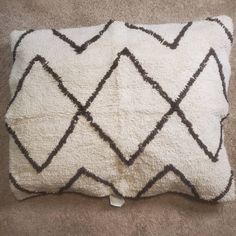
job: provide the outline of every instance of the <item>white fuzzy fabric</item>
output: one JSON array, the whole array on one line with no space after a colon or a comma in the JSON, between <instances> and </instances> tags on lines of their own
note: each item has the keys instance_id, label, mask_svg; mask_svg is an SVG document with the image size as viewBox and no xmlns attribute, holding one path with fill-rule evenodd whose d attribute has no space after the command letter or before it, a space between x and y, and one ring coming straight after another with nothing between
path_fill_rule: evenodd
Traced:
<instances>
[{"instance_id":1,"label":"white fuzzy fabric","mask_svg":"<svg viewBox=\"0 0 236 236\"><path fill-rule=\"evenodd\" d=\"M132 25L117 21L111 22L105 25L72 29L52 30L38 30L26 33L22 31L15 31L10 35L14 61L10 81L12 99L6 115L6 122L10 135L10 179L12 190L18 199L49 193L76 192L99 197L115 194L130 198L151 196L167 192L177 192L189 195L197 199L211 201L224 201L233 200L235 196L234 182L223 140L221 121L228 113L228 104L226 98L230 74L229 56L231 48L232 20L225 15L205 20L184 24L144 25ZM186 27L185 31L178 41L178 34ZM65 133L69 130L64 142L60 141ZM86 101L90 98L91 103ZM79 114L75 117L77 110Z\"/></svg>"}]
</instances>

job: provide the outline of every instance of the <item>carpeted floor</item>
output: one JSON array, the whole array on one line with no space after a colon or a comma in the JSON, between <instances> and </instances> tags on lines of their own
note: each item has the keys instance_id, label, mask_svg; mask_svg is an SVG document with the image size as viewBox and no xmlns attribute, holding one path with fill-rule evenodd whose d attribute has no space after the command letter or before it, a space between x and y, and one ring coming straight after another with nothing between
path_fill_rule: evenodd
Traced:
<instances>
[{"instance_id":1,"label":"carpeted floor","mask_svg":"<svg viewBox=\"0 0 236 236\"><path fill-rule=\"evenodd\" d=\"M0 0L0 69L1 73L0 82L0 235L8 236L35 235L114 235L149 235L194 235L213 236L224 235L230 236L236 235L236 202L214 205L192 201L183 197L169 194L137 201L127 201L123 208L119 209L110 207L107 199L98 199L69 194L61 196L46 196L19 202L15 200L8 186L8 137L3 120L5 110L10 97L9 92L8 81L11 65L11 57L9 43L9 33L14 29L75 27L103 23L110 19L127 21L133 23L159 23L190 20L225 14L231 16L236 26L236 0L205 0L177 1L145 0L141 1L101 0L66 1L54 0ZM231 163L236 173L236 79L236 47L234 46L231 59L232 67L232 77L229 95L231 115L226 123L226 144Z\"/></svg>"}]
</instances>

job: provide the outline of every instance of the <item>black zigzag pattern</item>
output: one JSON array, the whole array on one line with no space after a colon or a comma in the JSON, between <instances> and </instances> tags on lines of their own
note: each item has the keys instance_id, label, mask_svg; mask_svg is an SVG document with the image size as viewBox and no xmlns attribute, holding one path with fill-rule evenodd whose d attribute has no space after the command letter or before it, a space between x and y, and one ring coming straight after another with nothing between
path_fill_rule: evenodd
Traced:
<instances>
[{"instance_id":1,"label":"black zigzag pattern","mask_svg":"<svg viewBox=\"0 0 236 236\"><path fill-rule=\"evenodd\" d=\"M27 150L18 138L16 134L6 122L7 129L26 158L36 170L38 172L40 172L49 165L53 158L61 148L70 134L72 133L77 122L79 115L83 115L89 123L104 141L109 143L109 145L121 160L121 161L127 165L132 165L139 155L143 152L145 148L155 137L160 131L173 113L176 112L181 119L182 123L186 125L190 134L209 158L214 162L218 160L218 155L222 145L222 131L221 134L219 144L217 151L214 155L200 139L198 134L194 131L193 126L190 121L186 117L184 113L180 108L179 105L187 93L207 64L207 62L211 56L217 58L215 51L211 48L201 63L198 69L190 79L186 86L180 93L177 100L173 101L157 82L148 76L146 72L138 61L130 51L125 47L121 52L120 51L108 71L99 83L95 90L89 98L84 106L66 89L60 77L48 64L45 58L38 55L30 62L18 84L15 94L9 104L12 104L21 90L25 79L32 68L35 62L40 62L45 71L47 71L57 83L59 88L65 96L67 96L78 108L78 112L73 117L68 128L56 147L52 151L44 163L40 166L31 158ZM137 151L131 155L129 159L127 160L121 151L114 142L102 129L98 124L94 122L93 118L87 110L101 90L106 82L110 77L112 73L117 67L121 56L125 56L130 59L142 77L144 81L148 83L170 104L170 108L157 123L155 128L150 133L143 142L139 144ZM222 70L222 66L218 65L219 60L216 60L218 66L219 66L219 72L223 87L223 92L226 99L225 84ZM221 131L223 126L221 121Z\"/></svg>"},{"instance_id":2,"label":"black zigzag pattern","mask_svg":"<svg viewBox=\"0 0 236 236\"><path fill-rule=\"evenodd\" d=\"M226 26L217 18L216 18L209 17L205 19L209 21L216 22L218 24L222 27L224 31L231 43L233 43L233 36L232 34Z\"/></svg>"},{"instance_id":3,"label":"black zigzag pattern","mask_svg":"<svg viewBox=\"0 0 236 236\"><path fill-rule=\"evenodd\" d=\"M14 62L16 57L16 53L17 49L19 46L24 37L27 37L25 36L35 31L32 29L30 29L28 30L21 35L18 39L15 45L12 53L13 61Z\"/></svg>"},{"instance_id":4,"label":"black zigzag pattern","mask_svg":"<svg viewBox=\"0 0 236 236\"><path fill-rule=\"evenodd\" d=\"M84 116L91 126L104 141L108 143L111 149L115 152L122 162L128 166L132 165L145 148L155 137L160 131L173 113L176 113L180 117L182 122L187 128L189 133L208 157L214 162L218 161L218 156L222 145L223 127L223 121L226 117L223 118L220 123L221 128L219 144L215 154L208 150L207 146L201 141L198 134L194 131L193 126L179 106L182 101L194 83L206 66L210 57L214 58L217 64L225 98L227 100L225 81L222 66L218 57L213 48L210 49L196 71L190 79L175 101L173 101L157 82L148 76L148 74L134 55L130 52L128 48L124 48L121 52L118 53L110 68L101 80L95 90L88 99L84 106L76 99L74 95L70 93L64 85L60 77L48 64L45 58L39 55L32 59L19 81L17 88L9 104L9 108L16 98L23 86L24 81L31 70L36 61L42 64L43 69L49 73L57 84L60 91L78 107L78 110L73 117L68 128L56 147L52 151L44 163L40 166L31 158L29 153L17 136L17 135L7 122L6 125L7 129L22 153L37 172L40 172L47 167L66 142L68 136L72 134L80 116ZM144 80L146 82L163 97L170 106L170 108L157 123L153 130L149 133L144 141L140 143L136 152L132 154L128 160L124 156L115 143L102 129L98 124L94 122L93 118L88 110L89 107L102 89L104 85L118 65L121 56L126 56L133 64ZM181 180L184 184L190 188L195 198L200 199L200 198L194 186L185 178L183 174L172 165L167 165L162 172L158 173L156 177L149 181L145 187L137 194L137 198L141 196L158 180L170 171L174 172ZM86 50L90 44L98 40L114 21L109 21L98 34L80 46L78 46L71 40L54 29L53 34L57 36L62 40L69 44L79 54ZM112 184L89 172L83 167L78 170L75 176L73 176L67 184L59 190L60 193L69 188L82 174L106 185L111 187L114 192L119 195L118 191ZM126 27L141 30L153 36L164 45L172 49L176 49L180 40L192 23L190 22L185 25L179 34L172 43L169 43L155 34L142 29L138 28L133 25L126 23ZM14 186L23 191L18 185L10 173L10 179ZM224 196L228 191L231 185L232 180L230 180L225 190L220 196ZM16 54L16 49L26 34L22 35L16 44L14 56ZM215 197L218 200L222 197Z\"/></svg>"},{"instance_id":5,"label":"black zigzag pattern","mask_svg":"<svg viewBox=\"0 0 236 236\"><path fill-rule=\"evenodd\" d=\"M134 24L125 23L125 26L131 29L139 30L144 32L152 36L156 39L162 44L171 49L176 49L178 46L181 39L185 34L188 29L192 24L192 22L189 22L185 25L184 25L182 29L172 43L171 43L166 40L160 35L150 30L143 28L145 27L138 26L132 25Z\"/></svg>"},{"instance_id":6,"label":"black zigzag pattern","mask_svg":"<svg viewBox=\"0 0 236 236\"><path fill-rule=\"evenodd\" d=\"M66 141L67 137L72 133L80 115L82 115L89 121L91 125L99 134L104 141L109 142L110 146L122 161L128 165L134 164L134 161L143 150L144 145L146 145L154 138L157 133L157 129L155 128L143 143L142 149L138 149L136 153L127 161L121 152L116 146L114 142L108 137L96 123L94 123L90 113L86 111L96 97L108 78L110 77L112 72L118 65L119 59L121 55L126 55L131 59L140 73L144 76L144 80L152 85L154 89L156 89L166 101L170 103L171 107L168 115L164 115L160 122L156 123L159 131L167 121L169 116L175 112L180 116L183 123L187 126L190 133L199 144L204 146L202 148L210 158L214 161L217 157L222 144L222 121L221 124L221 136L218 149L215 155L212 154L200 140L193 130L190 122L186 118L179 106L181 100L179 99L174 103L171 99L158 83L151 79L144 70L139 63L126 47L125 49L118 53L118 57L114 61L110 69L99 83L96 89L88 99L85 106L81 105L72 94L68 92L60 78L51 68L43 57L37 56L34 58L27 68L31 69L34 62L38 61L42 63L43 68L51 74L54 79L58 82L58 86L65 96L66 96L80 108L73 117L70 125L62 139L60 141L58 145L52 152L42 166L38 166L29 155L29 154L25 147L22 145L14 131L6 124L9 131L18 146L27 159L38 172L41 171L49 165L52 159L60 149ZM179 98L182 97L186 96L187 92L193 84L199 74L199 73L194 73L194 75L187 84L184 90L180 94ZM76 175L71 178L67 185L59 191L62 192L79 176L85 173L83 168L78 171ZM29 72L27 69L28 73L23 73L25 75L18 85L19 90L17 90L10 103L12 104L23 85L24 80ZM208 53L201 64L201 65L205 65L210 56L215 54L214 53L211 48ZM144 189L138 193L138 197L142 196L149 188L151 182ZM157 176L162 176L170 167L166 167L165 171L157 174ZM192 192L195 192L195 198L200 198L192 188ZM175 171L176 176L183 176L176 174L180 172ZM117 195L119 193L113 188L112 188ZM175 170L171 164L171 170ZM103 180L98 182L105 183ZM99 177L94 179L99 180ZM200 66L201 70L204 69ZM95 176L94 174L89 176Z\"/></svg>"},{"instance_id":7,"label":"black zigzag pattern","mask_svg":"<svg viewBox=\"0 0 236 236\"><path fill-rule=\"evenodd\" d=\"M138 199L144 195L151 187L164 177L170 172L174 173L186 187L188 187L192 193L192 195L180 193L181 192L175 192L173 193L184 195L198 201L216 202L223 198L227 194L230 189L232 185L233 177L233 172L232 170L227 184L224 190L220 194L215 197L211 199L205 199L200 196L196 188L185 176L181 171L176 168L171 164L167 165L151 179L148 182L136 195L135 197L131 197L121 194L117 188L110 182L99 177L85 168L83 167L79 168L75 175L63 186L55 193L48 192L44 191L35 191L29 190L23 187L19 184L11 173L9 175L9 179L15 188L22 192L29 194L33 194L33 197L38 196L50 194L75 193L78 192L70 192L68 191L77 180L78 182L82 175L92 179L97 182L102 184L108 187L110 187L114 194L121 197L131 199Z\"/></svg>"},{"instance_id":8,"label":"black zigzag pattern","mask_svg":"<svg viewBox=\"0 0 236 236\"><path fill-rule=\"evenodd\" d=\"M138 26L125 22L125 26L131 29L139 30L144 32L152 36L158 40L161 43L167 47L171 49L176 49L179 45L179 43L181 39L182 38L193 23L194 22L189 22L185 25L184 26L172 43L171 43L164 39L161 35L154 32L143 27ZM65 35L59 32L58 30L52 29L53 34L69 44L75 51L79 54L86 50L89 45L97 41L108 29L112 24L114 22L113 20L109 20L105 25L103 29L96 35L82 44L83 45L79 46ZM233 36L229 29L217 18L215 18L207 17L206 20L218 23L224 30L225 33L229 39L232 44L233 42ZM29 29L20 36L15 45L13 51L13 61L15 61L16 53L17 49L19 46L24 37L31 33L35 31L34 29Z\"/></svg>"},{"instance_id":9,"label":"black zigzag pattern","mask_svg":"<svg viewBox=\"0 0 236 236\"><path fill-rule=\"evenodd\" d=\"M80 54L87 49L88 46L93 43L97 41L110 26L114 21L113 20L109 20L105 25L103 29L96 35L82 44L83 45L79 46L76 44L70 39L63 34L58 31L54 29L52 29L53 34L69 44L78 54Z\"/></svg>"}]
</instances>

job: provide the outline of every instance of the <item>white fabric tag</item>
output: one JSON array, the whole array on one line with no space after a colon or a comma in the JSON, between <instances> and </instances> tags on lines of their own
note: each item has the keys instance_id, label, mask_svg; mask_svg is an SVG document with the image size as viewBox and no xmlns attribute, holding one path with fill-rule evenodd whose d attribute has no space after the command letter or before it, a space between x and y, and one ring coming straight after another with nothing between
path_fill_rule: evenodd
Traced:
<instances>
[{"instance_id":1,"label":"white fabric tag","mask_svg":"<svg viewBox=\"0 0 236 236\"><path fill-rule=\"evenodd\" d=\"M110 205L117 207L122 207L124 205L125 201L122 197L120 197L113 195L111 195L109 196L110 200Z\"/></svg>"}]
</instances>

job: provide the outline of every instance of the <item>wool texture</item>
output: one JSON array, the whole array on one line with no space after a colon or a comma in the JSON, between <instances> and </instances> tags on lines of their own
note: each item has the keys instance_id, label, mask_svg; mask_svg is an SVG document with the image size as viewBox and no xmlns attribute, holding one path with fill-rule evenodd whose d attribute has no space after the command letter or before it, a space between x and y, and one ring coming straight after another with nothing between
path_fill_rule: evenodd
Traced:
<instances>
[{"instance_id":1,"label":"wool texture","mask_svg":"<svg viewBox=\"0 0 236 236\"><path fill-rule=\"evenodd\" d=\"M229 201L235 199L235 186L232 172L224 145L223 121L228 117L228 101L227 96L230 74L229 57L233 40L232 33L233 29L232 20L225 15L194 22L156 25L140 25L111 20L102 25L81 28L13 31L11 35L11 45L13 56L13 66L9 81L12 96L6 115L6 126L10 136L10 185L17 199L24 199L29 197L48 194L60 194L64 192L72 192L101 197L113 194L127 198L147 197L168 192L177 192L198 200L209 201Z\"/></svg>"}]
</instances>

